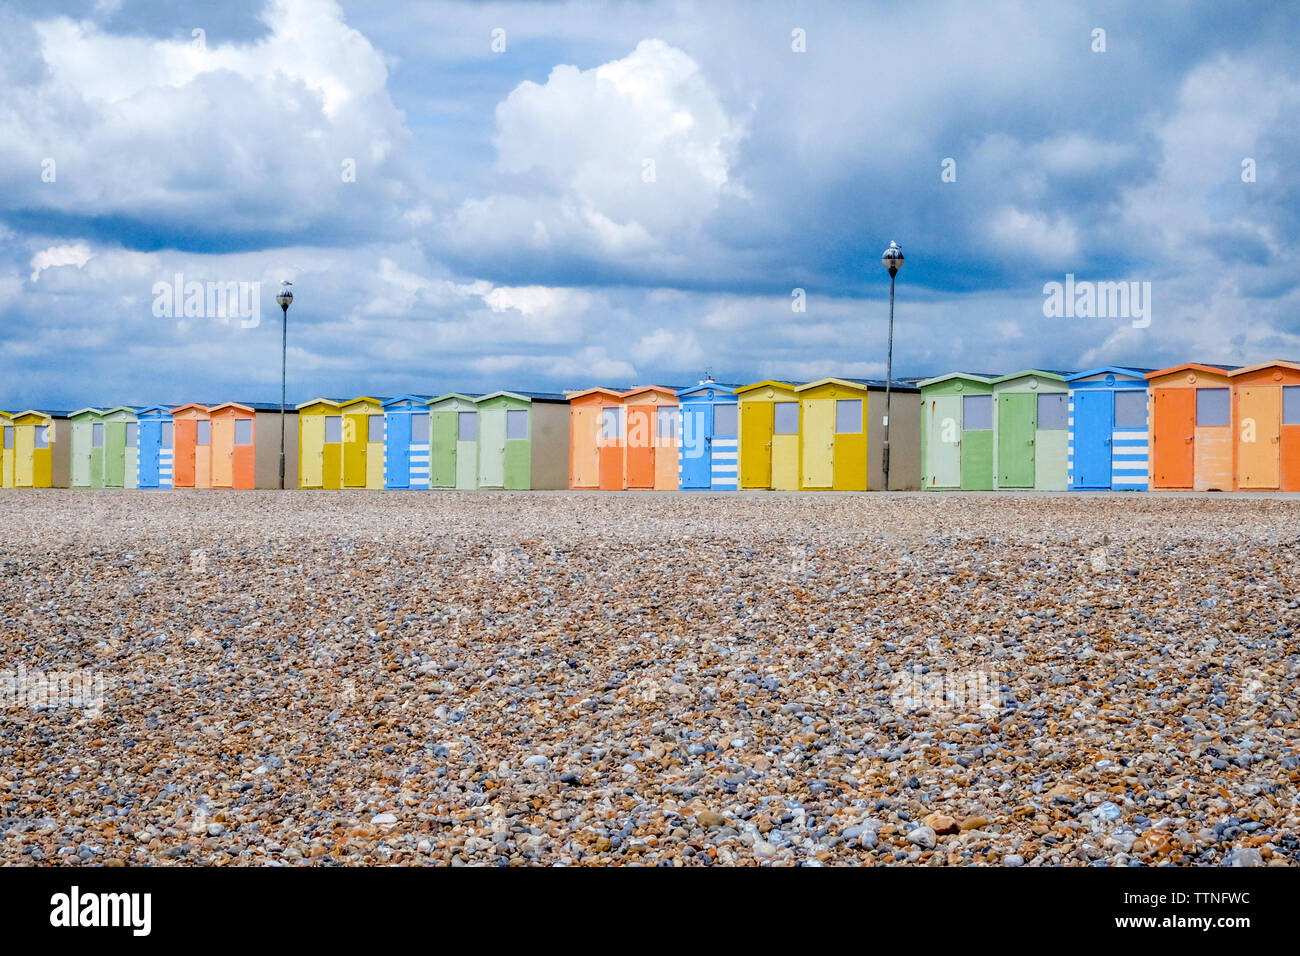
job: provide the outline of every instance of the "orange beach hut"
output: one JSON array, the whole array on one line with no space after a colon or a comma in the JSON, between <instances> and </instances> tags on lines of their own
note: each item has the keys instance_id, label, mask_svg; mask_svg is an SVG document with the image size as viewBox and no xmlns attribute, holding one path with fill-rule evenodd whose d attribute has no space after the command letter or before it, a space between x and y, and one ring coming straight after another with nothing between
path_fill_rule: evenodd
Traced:
<instances>
[{"instance_id":1,"label":"orange beach hut","mask_svg":"<svg viewBox=\"0 0 1300 956\"><path fill-rule=\"evenodd\" d=\"M1300 363L1285 361L1270 361L1236 369L1229 376L1233 393L1233 424L1236 488L1245 491L1300 491Z\"/></svg>"},{"instance_id":2,"label":"orange beach hut","mask_svg":"<svg viewBox=\"0 0 1300 956\"><path fill-rule=\"evenodd\" d=\"M623 393L626 425L623 488L630 489L676 490L679 486L678 448L680 429L680 410L675 388L660 386L642 386Z\"/></svg>"},{"instance_id":3,"label":"orange beach hut","mask_svg":"<svg viewBox=\"0 0 1300 956\"><path fill-rule=\"evenodd\" d=\"M211 421L208 407L197 403L189 403L172 409L173 429L173 488L211 488Z\"/></svg>"},{"instance_id":4,"label":"orange beach hut","mask_svg":"<svg viewBox=\"0 0 1300 956\"><path fill-rule=\"evenodd\" d=\"M622 490L623 486L625 429L623 391L604 387L596 387L569 394L570 406L570 489Z\"/></svg>"},{"instance_id":5,"label":"orange beach hut","mask_svg":"<svg viewBox=\"0 0 1300 956\"><path fill-rule=\"evenodd\" d=\"M1151 372L1146 375L1151 398L1151 487L1155 489L1178 489L1231 491L1234 486L1234 446L1232 430L1232 389L1229 375L1235 366L1188 363Z\"/></svg>"}]
</instances>

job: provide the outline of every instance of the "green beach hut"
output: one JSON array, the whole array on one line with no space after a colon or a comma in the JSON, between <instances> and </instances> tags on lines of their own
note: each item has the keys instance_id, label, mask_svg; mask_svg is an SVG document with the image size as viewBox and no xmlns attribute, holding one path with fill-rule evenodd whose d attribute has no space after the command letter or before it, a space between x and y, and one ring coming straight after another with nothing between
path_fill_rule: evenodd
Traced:
<instances>
[{"instance_id":1,"label":"green beach hut","mask_svg":"<svg viewBox=\"0 0 1300 956\"><path fill-rule=\"evenodd\" d=\"M1025 489L1063 491L1067 489L1068 415L1068 385L1065 381L1066 372L1030 369L996 378L992 381L995 482L997 490Z\"/></svg>"},{"instance_id":2,"label":"green beach hut","mask_svg":"<svg viewBox=\"0 0 1300 956\"><path fill-rule=\"evenodd\" d=\"M102 410L88 407L74 411L68 416L71 427L71 466L70 479L71 487L103 488L104 427Z\"/></svg>"},{"instance_id":3,"label":"green beach hut","mask_svg":"<svg viewBox=\"0 0 1300 956\"><path fill-rule=\"evenodd\" d=\"M136 488L138 464L138 428L137 409L129 406L119 406L102 412L103 431L102 470L101 487Z\"/></svg>"},{"instance_id":4,"label":"green beach hut","mask_svg":"<svg viewBox=\"0 0 1300 956\"><path fill-rule=\"evenodd\" d=\"M478 420L476 396L464 393L446 393L429 401L431 429L430 487L434 489L442 488L477 489L478 455Z\"/></svg>"},{"instance_id":5,"label":"green beach hut","mask_svg":"<svg viewBox=\"0 0 1300 956\"><path fill-rule=\"evenodd\" d=\"M923 405L922 418L922 488L929 490L990 490L994 488L993 455L992 375L966 372L956 372L918 382Z\"/></svg>"}]
</instances>

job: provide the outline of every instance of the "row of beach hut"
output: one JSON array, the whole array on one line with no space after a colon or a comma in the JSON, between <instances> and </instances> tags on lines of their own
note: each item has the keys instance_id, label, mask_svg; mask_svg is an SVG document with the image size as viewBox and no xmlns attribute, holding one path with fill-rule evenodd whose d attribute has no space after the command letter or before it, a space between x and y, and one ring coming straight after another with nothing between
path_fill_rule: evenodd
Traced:
<instances>
[{"instance_id":1,"label":"row of beach hut","mask_svg":"<svg viewBox=\"0 0 1300 956\"><path fill-rule=\"evenodd\" d=\"M884 487L886 388L882 381L831 378L800 384L771 380L737 386L708 379L690 387L598 387L560 393L515 392L314 399L281 416L277 405L238 402L0 413L0 484L4 487L277 488L281 427L286 429L285 485L305 489L879 490ZM1034 369L1004 375L964 372L892 384L889 487L893 490L1300 490L1300 363L1275 361L1244 367L1191 363L1161 370L1111 366L1075 372Z\"/></svg>"}]
</instances>

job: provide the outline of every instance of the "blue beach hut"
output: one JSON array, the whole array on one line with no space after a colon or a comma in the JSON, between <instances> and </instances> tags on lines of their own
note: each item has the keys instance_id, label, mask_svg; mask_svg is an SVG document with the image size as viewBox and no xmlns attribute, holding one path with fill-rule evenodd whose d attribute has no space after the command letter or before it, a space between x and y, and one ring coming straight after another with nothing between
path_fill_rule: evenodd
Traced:
<instances>
[{"instance_id":1,"label":"blue beach hut","mask_svg":"<svg viewBox=\"0 0 1300 956\"><path fill-rule=\"evenodd\" d=\"M1067 468L1067 486L1069 490L1148 490L1150 444L1148 391L1145 376L1151 369L1106 366L1065 376L1069 391L1069 422Z\"/></svg>"},{"instance_id":2,"label":"blue beach hut","mask_svg":"<svg viewBox=\"0 0 1300 956\"><path fill-rule=\"evenodd\" d=\"M385 489L428 489L430 485L430 425L429 402L433 396L405 394L387 400L382 403L385 421L384 456Z\"/></svg>"},{"instance_id":3,"label":"blue beach hut","mask_svg":"<svg viewBox=\"0 0 1300 956\"><path fill-rule=\"evenodd\" d=\"M679 446L679 489L684 490L737 490L738 484L738 385L724 384L708 379L696 385L677 390L681 419L681 432Z\"/></svg>"},{"instance_id":4,"label":"blue beach hut","mask_svg":"<svg viewBox=\"0 0 1300 956\"><path fill-rule=\"evenodd\" d=\"M137 412L138 432L136 486L141 489L170 489L173 485L173 458L174 452L172 404L146 406Z\"/></svg>"}]
</instances>

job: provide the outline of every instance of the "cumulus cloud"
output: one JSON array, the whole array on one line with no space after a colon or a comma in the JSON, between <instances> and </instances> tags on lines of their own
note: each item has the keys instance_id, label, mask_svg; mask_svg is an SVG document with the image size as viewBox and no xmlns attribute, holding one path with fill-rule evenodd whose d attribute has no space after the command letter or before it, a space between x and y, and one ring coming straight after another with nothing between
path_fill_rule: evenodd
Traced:
<instances>
[{"instance_id":1,"label":"cumulus cloud","mask_svg":"<svg viewBox=\"0 0 1300 956\"><path fill-rule=\"evenodd\" d=\"M499 193L462 203L453 216L453 233L461 242L494 247L520 243L540 251L581 247L616 259L655 251L700 229L725 195L746 195L732 172L745 127L743 121L728 114L700 66L684 51L658 39L646 39L625 57L585 70L567 64L554 67L544 85L525 80L496 107L494 143L501 180Z\"/></svg>"},{"instance_id":2,"label":"cumulus cloud","mask_svg":"<svg viewBox=\"0 0 1300 956\"><path fill-rule=\"evenodd\" d=\"M134 222L126 232L149 242L157 233L193 247L246 244L248 233L356 237L371 234L420 195L411 166L399 149L408 139L402 116L388 96L385 60L366 38L346 24L334 0L270 0L263 13L268 34L247 42L223 42L220 35L166 38L107 32L93 21L57 16L24 24L33 44L20 74L28 81L0 89L0 135L9 145L0 155L0 173L11 185L0 208L47 210L70 220Z\"/></svg>"},{"instance_id":3,"label":"cumulus cloud","mask_svg":"<svg viewBox=\"0 0 1300 956\"><path fill-rule=\"evenodd\" d=\"M33 256L31 260L32 271L30 277L32 282L38 281L41 272L50 268L71 265L81 269L91 257L90 247L84 243L76 243L49 247Z\"/></svg>"}]
</instances>

